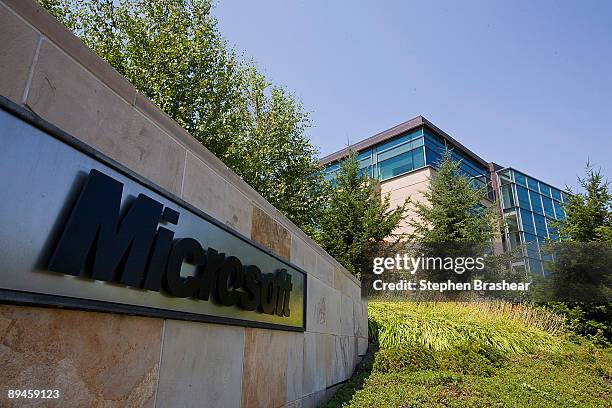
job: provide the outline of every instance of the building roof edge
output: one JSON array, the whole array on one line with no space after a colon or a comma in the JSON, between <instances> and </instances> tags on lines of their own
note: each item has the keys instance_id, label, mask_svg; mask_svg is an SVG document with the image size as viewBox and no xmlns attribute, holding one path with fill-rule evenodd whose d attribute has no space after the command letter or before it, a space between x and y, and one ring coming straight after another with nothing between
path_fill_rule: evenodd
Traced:
<instances>
[{"instance_id":1,"label":"building roof edge","mask_svg":"<svg viewBox=\"0 0 612 408\"><path fill-rule=\"evenodd\" d=\"M452 137L421 115L416 116L416 117L385 130L324 157L319 161L323 166L338 160L346 156L350 150L358 152L396 137L406 132L422 126L427 128L439 136L445 139L458 149L465 153L469 157L485 167L488 167L488 162L483 159Z\"/></svg>"}]
</instances>

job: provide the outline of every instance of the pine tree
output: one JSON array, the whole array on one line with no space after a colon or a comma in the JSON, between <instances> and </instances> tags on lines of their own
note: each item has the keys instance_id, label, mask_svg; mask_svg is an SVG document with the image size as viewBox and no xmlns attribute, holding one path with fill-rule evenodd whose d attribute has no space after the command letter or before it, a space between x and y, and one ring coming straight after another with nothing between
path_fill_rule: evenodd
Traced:
<instances>
[{"instance_id":1,"label":"pine tree","mask_svg":"<svg viewBox=\"0 0 612 408\"><path fill-rule=\"evenodd\" d=\"M341 162L334 184L328 187L328 193L327 202L318 223L317 238L321 246L344 266L355 275L359 277L363 271L365 255L369 246L393 236L393 232L406 215L407 203L390 210L390 196L381 197L377 182L364 174L360 174L355 154L351 152L347 158Z\"/></svg>"},{"instance_id":2,"label":"pine tree","mask_svg":"<svg viewBox=\"0 0 612 408\"><path fill-rule=\"evenodd\" d=\"M556 300L552 302L544 302L545 305L565 315L573 331L599 344L608 345L612 344L612 309L609 304L612 293L612 195L609 188L609 181L604 178L599 170L595 170L587 163L586 176L577 180L584 191L570 195L563 207L566 215L563 220L555 223L563 242L550 243L547 250L555 254L555 262L549 264L550 273L548 291L544 293L544 300Z\"/></svg>"},{"instance_id":3,"label":"pine tree","mask_svg":"<svg viewBox=\"0 0 612 408\"><path fill-rule=\"evenodd\" d=\"M599 170L595 170L587 163L586 177L577 179L584 192L568 196L567 202L564 206L566 216L562 222L558 223L560 235L565 240L577 242L612 242L612 194L609 188L609 181L604 179Z\"/></svg>"},{"instance_id":4,"label":"pine tree","mask_svg":"<svg viewBox=\"0 0 612 408\"><path fill-rule=\"evenodd\" d=\"M447 243L489 243L494 237L496 219L493 206L484 206L482 203L486 193L485 187L479 188L473 188L469 178L460 171L460 162L453 160L449 151L447 149L430 180L430 190L422 192L428 202L422 203L416 201L413 205L416 216L409 224L414 228L414 232L410 235L411 241L430 244Z\"/></svg>"}]
</instances>

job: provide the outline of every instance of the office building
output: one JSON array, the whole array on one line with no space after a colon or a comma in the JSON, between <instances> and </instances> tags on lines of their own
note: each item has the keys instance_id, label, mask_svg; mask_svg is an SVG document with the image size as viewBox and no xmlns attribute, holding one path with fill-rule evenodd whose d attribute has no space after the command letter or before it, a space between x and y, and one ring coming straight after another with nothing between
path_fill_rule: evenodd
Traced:
<instances>
[{"instance_id":1,"label":"office building","mask_svg":"<svg viewBox=\"0 0 612 408\"><path fill-rule=\"evenodd\" d=\"M460 162L460 168L475 188L486 188L483 205L496 205L500 217L503 221L504 229L500 237L504 250L522 247L522 259L515 266L542 273L543 268L540 247L546 239L557 240L558 235L554 227L554 221L564 219L563 204L568 196L562 190L510 167L505 167L483 159L422 116L414 118L325 157L321 161L325 168L325 177L332 183L342 161L352 149L357 155L360 170L380 182L381 195L390 195L392 205L400 205L408 196L414 201L424 202L423 192L429 188L429 180L445 150L449 149L453 158ZM395 232L406 234L413 232L406 220Z\"/></svg>"}]
</instances>

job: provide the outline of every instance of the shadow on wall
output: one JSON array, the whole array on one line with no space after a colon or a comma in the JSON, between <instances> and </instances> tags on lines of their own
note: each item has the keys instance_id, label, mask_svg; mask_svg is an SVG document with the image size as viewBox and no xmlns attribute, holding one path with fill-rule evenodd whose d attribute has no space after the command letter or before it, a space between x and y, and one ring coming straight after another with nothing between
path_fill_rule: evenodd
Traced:
<instances>
[{"instance_id":1,"label":"shadow on wall","mask_svg":"<svg viewBox=\"0 0 612 408\"><path fill-rule=\"evenodd\" d=\"M355 369L352 376L334 395L329 401L322 406L322 408L339 408L344 406L350 402L357 391L363 389L365 380L370 376L372 371L374 355L376 351L374 345L370 342L367 353Z\"/></svg>"}]
</instances>

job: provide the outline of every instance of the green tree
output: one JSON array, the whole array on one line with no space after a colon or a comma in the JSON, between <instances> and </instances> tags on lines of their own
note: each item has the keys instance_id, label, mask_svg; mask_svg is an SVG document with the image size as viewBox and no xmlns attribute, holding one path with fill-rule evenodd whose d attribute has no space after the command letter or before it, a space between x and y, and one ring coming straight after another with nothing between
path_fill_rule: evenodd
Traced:
<instances>
[{"instance_id":1,"label":"green tree","mask_svg":"<svg viewBox=\"0 0 612 408\"><path fill-rule=\"evenodd\" d=\"M39 0L50 12L76 34L84 43L112 66L146 96L216 155L231 166L238 159L229 156L229 147L233 145L241 133L243 125L238 108L243 87L240 64L235 55L226 45L217 28L217 23L211 12L211 2L207 0L102 0L95 1L78 0Z\"/></svg>"},{"instance_id":2,"label":"green tree","mask_svg":"<svg viewBox=\"0 0 612 408\"><path fill-rule=\"evenodd\" d=\"M414 202L413 207L416 216L409 224L414 228L414 232L409 236L413 241L430 244L445 243L489 243L493 238L496 231L496 217L492 206L484 206L482 203L486 193L485 187L479 188L474 188L469 178L460 171L460 162L454 161L451 155L447 149L430 180L430 189L423 192L426 202Z\"/></svg>"},{"instance_id":3,"label":"green tree","mask_svg":"<svg viewBox=\"0 0 612 408\"><path fill-rule=\"evenodd\" d=\"M241 100L240 111L246 125L238 141L230 149L232 155L241 158L242 163L236 166L238 174L248 183L278 209L289 215L293 222L308 233L312 233L314 224L323 203L324 180L317 156L318 151L313 147L304 132L310 125L308 115L294 96L282 88L268 83L263 75L253 68L244 70L245 84Z\"/></svg>"},{"instance_id":4,"label":"green tree","mask_svg":"<svg viewBox=\"0 0 612 408\"><path fill-rule=\"evenodd\" d=\"M322 203L322 179L316 151L305 135L310 125L307 113L293 95L280 87L271 85L252 65L240 59L226 44L217 27L217 20L211 15L211 0L101 0L93 2L84 0L38 0L45 7L139 90L289 218L307 232L312 231L313 221Z\"/></svg>"},{"instance_id":5,"label":"green tree","mask_svg":"<svg viewBox=\"0 0 612 408\"><path fill-rule=\"evenodd\" d=\"M564 206L565 216L564 220L558 223L560 236L567 240L577 242L612 242L612 194L609 188L609 181L604 179L599 170L595 170L587 163L586 176L577 180L584 191L569 195L567 201Z\"/></svg>"},{"instance_id":6,"label":"green tree","mask_svg":"<svg viewBox=\"0 0 612 408\"><path fill-rule=\"evenodd\" d=\"M545 298L561 301L542 302L545 306L565 315L574 332L598 344L605 345L612 343L612 310L610 303L612 275L612 196L609 186L609 181L602 176L600 170L596 170L587 163L585 177L578 177L578 181L583 191L570 195L564 205L565 218L555 223L563 242L550 242L546 250L555 255L555 261L548 264L550 274L548 292L544 292Z\"/></svg>"},{"instance_id":7,"label":"green tree","mask_svg":"<svg viewBox=\"0 0 612 408\"><path fill-rule=\"evenodd\" d=\"M329 186L328 197L317 225L316 237L321 246L351 272L359 277L364 270L364 258L369 246L380 242L394 235L394 231L405 217L407 210L407 202L391 210L390 195L382 197L376 181L359 172L359 166L355 155L352 151L347 158L342 161L333 186Z\"/></svg>"}]
</instances>

